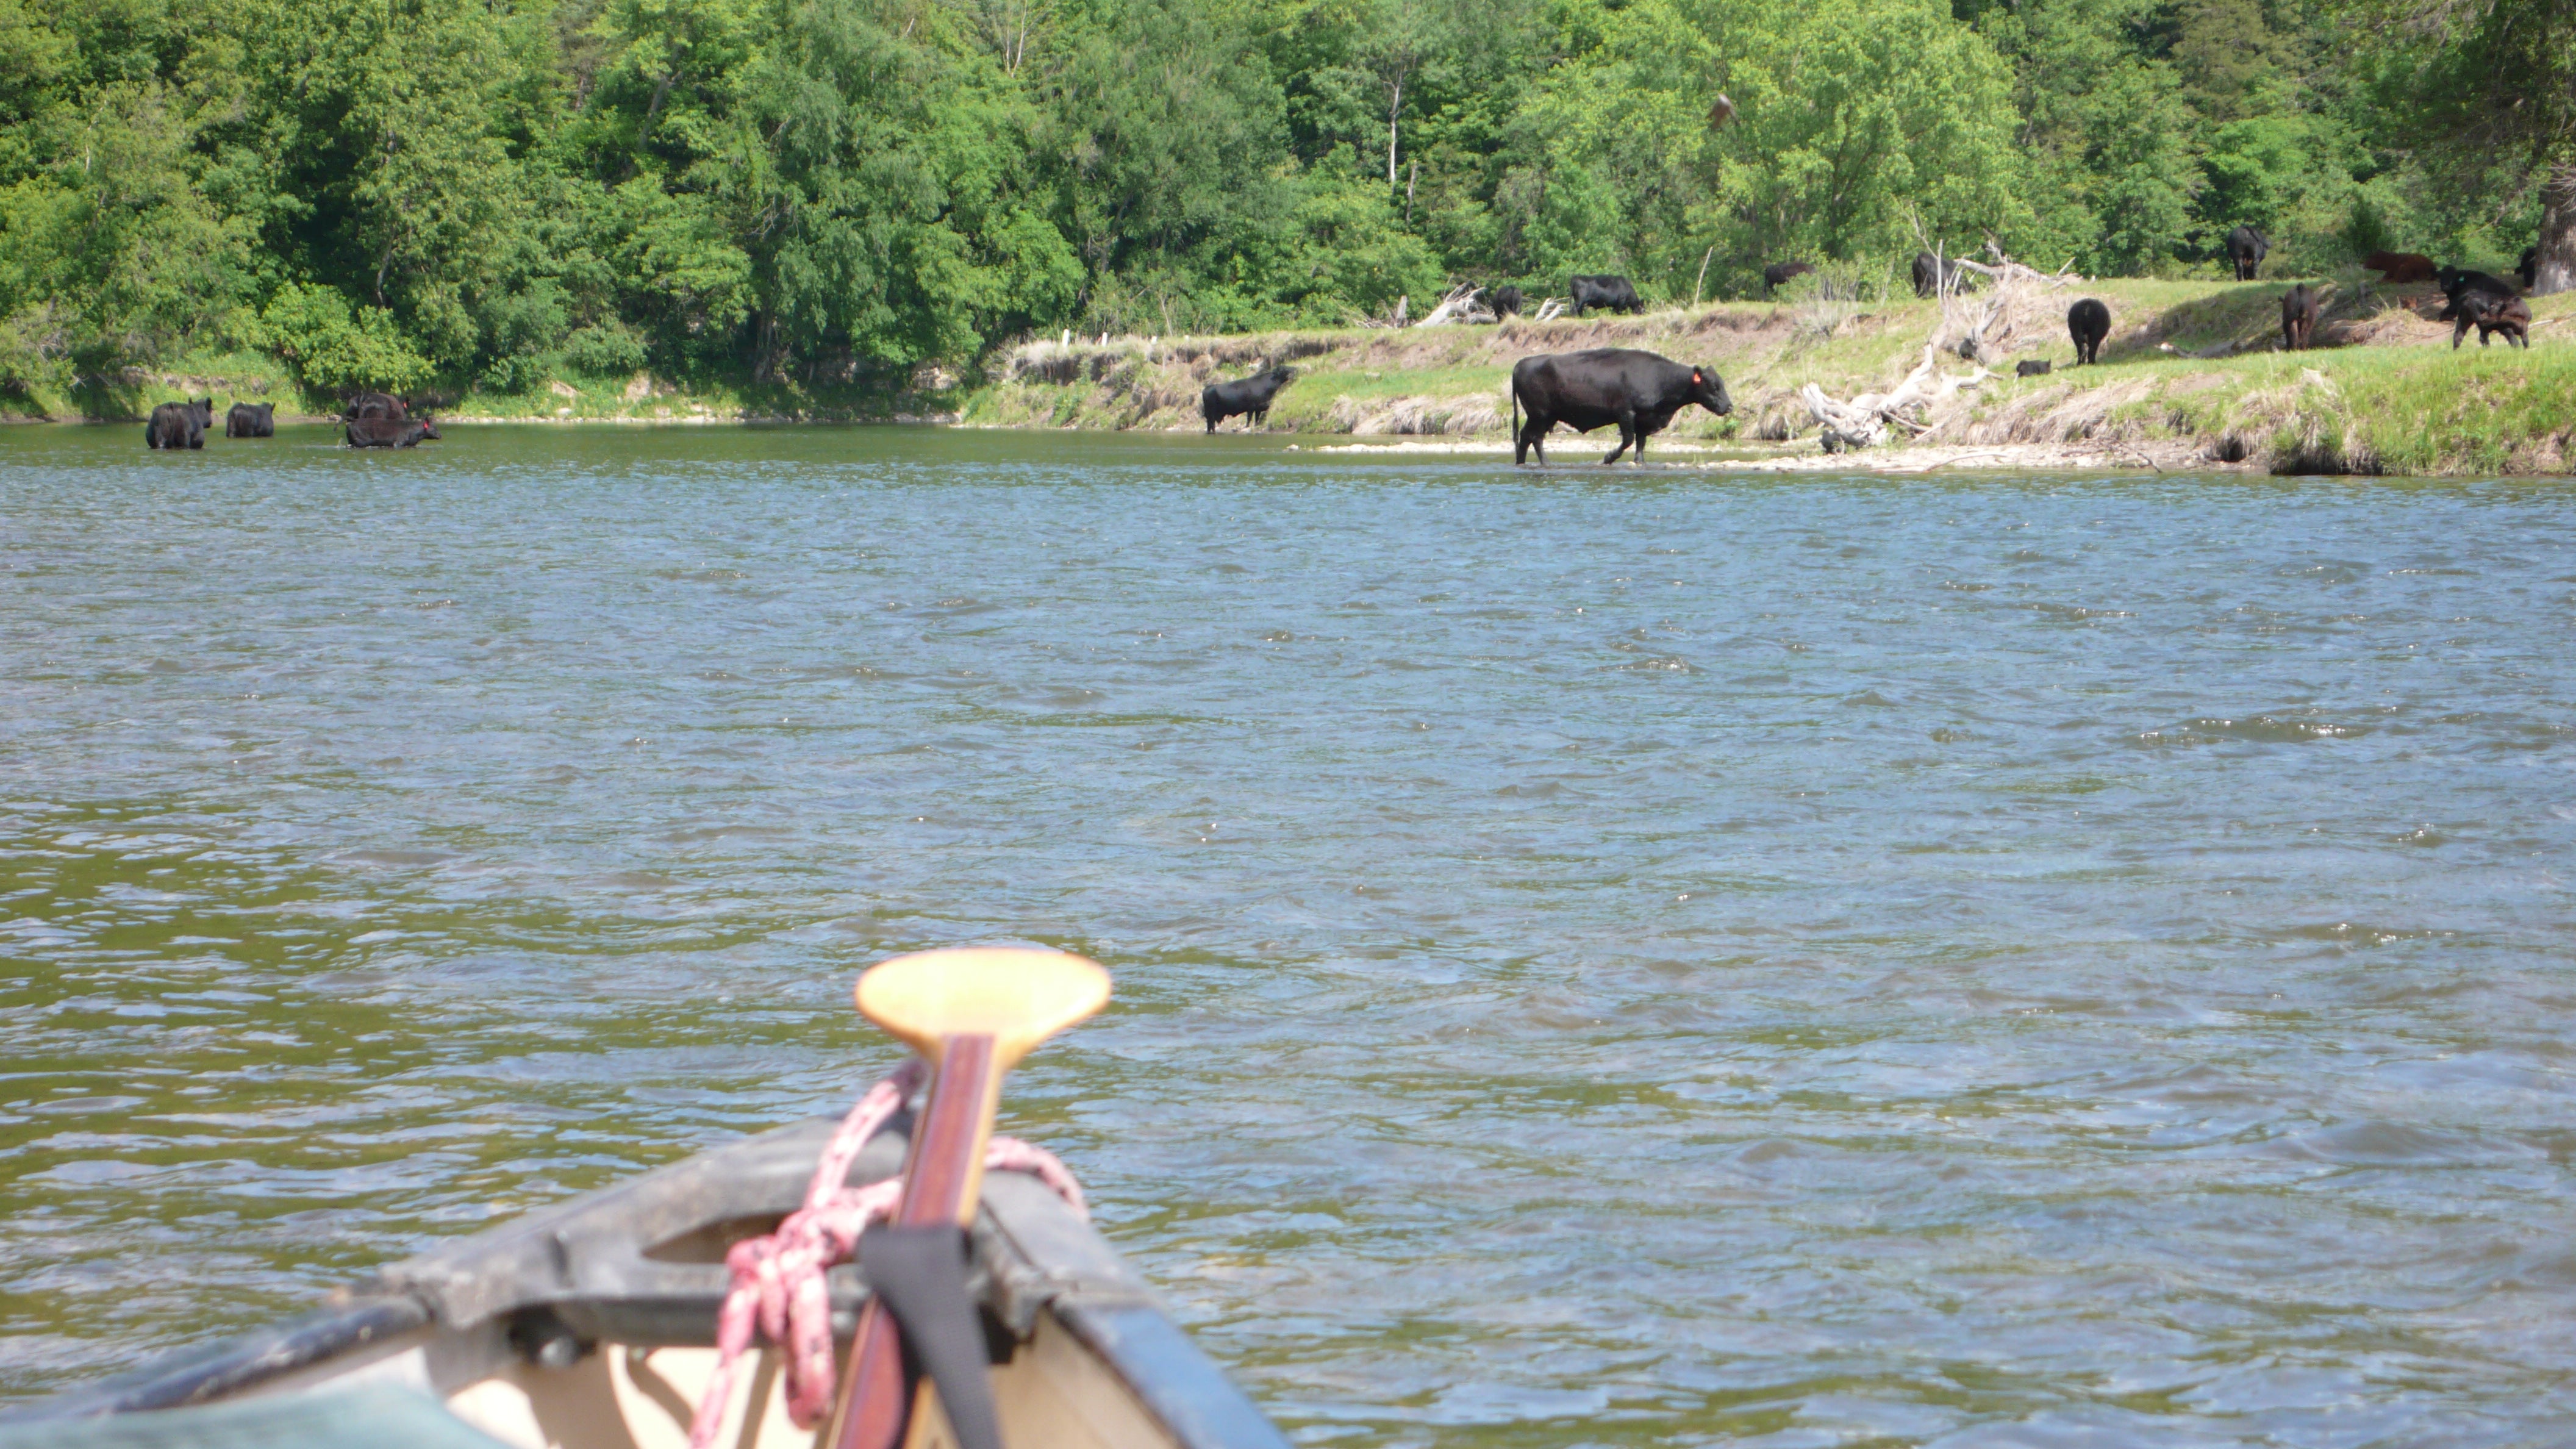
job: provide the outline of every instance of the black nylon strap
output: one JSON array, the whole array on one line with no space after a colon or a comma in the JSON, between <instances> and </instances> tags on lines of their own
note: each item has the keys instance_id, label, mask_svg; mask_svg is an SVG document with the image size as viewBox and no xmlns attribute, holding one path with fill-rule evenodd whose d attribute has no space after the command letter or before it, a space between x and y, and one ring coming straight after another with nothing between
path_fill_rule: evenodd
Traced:
<instances>
[{"instance_id":1,"label":"black nylon strap","mask_svg":"<svg viewBox=\"0 0 2576 1449\"><path fill-rule=\"evenodd\" d=\"M967 1233L949 1224L910 1228L879 1225L865 1230L857 1244L861 1274L895 1319L909 1365L929 1375L961 1449L1003 1449L989 1377L986 1346L975 1303L967 1291Z\"/></svg>"}]
</instances>

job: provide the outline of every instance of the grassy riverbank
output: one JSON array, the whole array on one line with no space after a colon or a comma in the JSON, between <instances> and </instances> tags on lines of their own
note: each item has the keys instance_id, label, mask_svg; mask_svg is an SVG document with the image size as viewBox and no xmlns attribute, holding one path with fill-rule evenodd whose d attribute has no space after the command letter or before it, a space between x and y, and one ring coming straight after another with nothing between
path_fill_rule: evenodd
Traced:
<instances>
[{"instance_id":1,"label":"grassy riverbank","mask_svg":"<svg viewBox=\"0 0 2576 1449\"><path fill-rule=\"evenodd\" d=\"M2576 294L2536 299L2532 349L2450 348L2450 325L2431 320L2442 299L2428 287L2391 288L2357 272L2334 279L2316 349L2296 355L2275 351L2281 282L2104 281L2036 295L2015 308L1992 333L1991 376L1933 413L1917 447L1998 447L2027 462L2037 448L2170 466L2208 460L2287 472L2550 473L2576 466ZM1508 369L1526 354L1605 346L1636 346L1720 370L1739 408L1725 421L1692 410L1673 424L1667 457L1714 445L1772 443L1761 451L1812 451L1815 428L1796 392L1812 381L1837 398L1891 386L1918 362L1941 305L1909 298L1884 304L1734 303L1643 316L1473 327L1027 344L996 359L994 383L968 397L965 422L1001 426L1196 429L1199 388L1279 361L1301 369L1270 415L1271 430L1312 435L1440 436L1502 447L1508 442ZM2076 369L2061 317L2068 302L2089 294L2110 304L2116 323L2100 367ZM1609 442L1575 441L1560 434L1560 457L1598 456ZM2052 360L2059 370L2028 380L2010 375L2022 358ZM1944 370L1969 373L1970 363L1945 357Z\"/></svg>"},{"instance_id":2,"label":"grassy riverbank","mask_svg":"<svg viewBox=\"0 0 2576 1449\"><path fill-rule=\"evenodd\" d=\"M2025 297L1989 330L1988 377L1931 413L1922 438L1865 456L1866 466L2070 460L2153 466L2232 464L2275 471L2428 474L2563 473L2576 469L2576 294L2536 299L2532 349L2452 347L2437 294L2348 274L2334 280L2316 349L2297 355L2277 351L2277 305L2286 282L2106 281ZM1664 460L1774 458L1780 467L1817 454L1814 423L1796 394L1809 381L1838 398L1890 386L1914 366L1943 313L1936 302L1839 303L1811 299L1499 326L1026 343L996 356L983 383L926 369L905 389L671 382L646 375L560 379L522 393L431 396L440 417L460 421L683 423L954 420L977 426L1197 431L1200 388L1281 361L1301 371L1271 412L1269 431L1305 437L1507 450L1509 367L1526 354L1605 346L1637 346L1718 369L1739 406L1733 418L1686 412L1655 445ZM135 373L61 397L26 395L7 400L15 416L128 420L181 396L275 401L282 417L327 418L334 400L303 393L273 358L248 353L200 357L155 373ZM2116 319L2101 367L2074 369L2061 315L2076 295L2103 297ZM1558 434L1558 460L1597 457L1610 440ZM2059 370L2035 379L2011 375L2020 359L2050 359ZM1945 372L1971 373L1968 361L1944 356Z\"/></svg>"}]
</instances>

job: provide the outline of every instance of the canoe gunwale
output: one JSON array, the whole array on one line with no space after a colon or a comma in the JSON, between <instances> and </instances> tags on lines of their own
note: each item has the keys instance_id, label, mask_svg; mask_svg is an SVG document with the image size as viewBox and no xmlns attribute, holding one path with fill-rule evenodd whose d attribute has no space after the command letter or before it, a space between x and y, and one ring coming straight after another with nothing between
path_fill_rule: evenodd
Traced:
<instances>
[{"instance_id":1,"label":"canoe gunwale","mask_svg":"<svg viewBox=\"0 0 2576 1449\"><path fill-rule=\"evenodd\" d=\"M726 1145L428 1250L334 1293L321 1309L230 1340L177 1353L93 1385L0 1412L0 1423L13 1424L182 1407L241 1394L418 1329L454 1336L560 1322L586 1345L709 1347L729 1280L720 1245L770 1224L800 1204L815 1162L837 1119L815 1118ZM1108 1243L1039 1181L1021 1172L988 1174L973 1238L972 1290L1002 1337L1025 1345L1049 1315L1120 1380L1184 1449L1287 1449L1284 1438L1165 1314L1152 1292ZM899 1171L908 1121L901 1117L862 1151L848 1181L863 1184ZM845 1265L826 1275L836 1330L845 1342L867 1293L854 1268Z\"/></svg>"}]
</instances>

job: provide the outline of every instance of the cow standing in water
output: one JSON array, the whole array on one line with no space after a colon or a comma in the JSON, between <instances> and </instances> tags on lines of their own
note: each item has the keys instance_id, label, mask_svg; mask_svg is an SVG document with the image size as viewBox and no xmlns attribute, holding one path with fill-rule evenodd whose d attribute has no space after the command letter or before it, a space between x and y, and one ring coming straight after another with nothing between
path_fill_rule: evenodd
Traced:
<instances>
[{"instance_id":1,"label":"cow standing in water","mask_svg":"<svg viewBox=\"0 0 2576 1449\"><path fill-rule=\"evenodd\" d=\"M365 419L385 419L400 420L409 417L407 406L401 398L381 392L366 391L358 393L342 416L344 421L355 421Z\"/></svg>"},{"instance_id":2,"label":"cow standing in water","mask_svg":"<svg viewBox=\"0 0 2576 1449\"><path fill-rule=\"evenodd\" d=\"M1276 396L1296 375L1294 367L1278 366L1250 377L1232 382L1211 384L1202 391L1201 407L1207 433L1213 433L1218 423L1231 416L1246 415L1249 426L1256 424L1266 426L1267 415Z\"/></svg>"},{"instance_id":3,"label":"cow standing in water","mask_svg":"<svg viewBox=\"0 0 2576 1449\"><path fill-rule=\"evenodd\" d=\"M2078 364L2097 364L2100 345L2106 339L2111 326L2111 316L2106 305L2098 299L2086 298L2074 303L2068 314L2068 326L2076 351Z\"/></svg>"},{"instance_id":4,"label":"cow standing in water","mask_svg":"<svg viewBox=\"0 0 2576 1449\"><path fill-rule=\"evenodd\" d=\"M203 449L205 431L212 423L212 400L210 396L204 399L161 404L154 408L147 421L147 447L152 450Z\"/></svg>"},{"instance_id":5,"label":"cow standing in water","mask_svg":"<svg viewBox=\"0 0 2576 1449\"><path fill-rule=\"evenodd\" d=\"M2237 281L2255 280L2260 265L2268 251L2268 241L2251 226L2239 224L2229 232L2225 241L2225 249L2234 267Z\"/></svg>"},{"instance_id":6,"label":"cow standing in water","mask_svg":"<svg viewBox=\"0 0 2576 1449\"><path fill-rule=\"evenodd\" d=\"M273 403L252 404L236 402L227 413L225 434L229 438L266 438L274 436Z\"/></svg>"},{"instance_id":7,"label":"cow standing in water","mask_svg":"<svg viewBox=\"0 0 2576 1449\"><path fill-rule=\"evenodd\" d=\"M1722 417L1733 409L1721 379L1708 369L1680 364L1648 352L1624 349L1598 349L1525 358L1514 367L1511 383L1516 466L1535 449L1540 465L1545 466L1544 437L1560 421L1580 433L1615 424L1620 428L1621 445L1601 461L1607 466L1634 446L1634 461L1642 464L1647 436L1662 430L1682 407L1693 402Z\"/></svg>"}]
</instances>

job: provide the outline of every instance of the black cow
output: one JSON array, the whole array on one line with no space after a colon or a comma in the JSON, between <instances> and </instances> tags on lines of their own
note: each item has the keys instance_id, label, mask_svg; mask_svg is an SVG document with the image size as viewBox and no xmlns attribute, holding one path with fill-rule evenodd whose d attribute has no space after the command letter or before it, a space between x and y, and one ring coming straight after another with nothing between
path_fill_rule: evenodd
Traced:
<instances>
[{"instance_id":1,"label":"black cow","mask_svg":"<svg viewBox=\"0 0 2576 1449\"><path fill-rule=\"evenodd\" d=\"M2070 306L2067 319L2069 330L2075 346L2078 364L2098 364L2098 350L2111 328L2111 315L2106 305L2098 299L2085 298Z\"/></svg>"},{"instance_id":2,"label":"black cow","mask_svg":"<svg viewBox=\"0 0 2576 1449\"><path fill-rule=\"evenodd\" d=\"M2516 274L2523 289L2529 291L2536 287L2538 256L2538 246L2525 248L2519 259Z\"/></svg>"},{"instance_id":3,"label":"black cow","mask_svg":"<svg viewBox=\"0 0 2576 1449\"><path fill-rule=\"evenodd\" d=\"M1516 285L1506 285L1492 290L1489 294L1490 304L1498 320L1522 312L1524 305L1524 296Z\"/></svg>"},{"instance_id":4,"label":"black cow","mask_svg":"<svg viewBox=\"0 0 2576 1449\"><path fill-rule=\"evenodd\" d=\"M2437 285L2449 301L2436 320L2455 320L2462 315L2463 297L2473 294L2481 294L2500 299L2518 298L2519 292L2512 282L2483 272L2469 271L2446 265L2436 275Z\"/></svg>"},{"instance_id":5,"label":"black cow","mask_svg":"<svg viewBox=\"0 0 2576 1449\"><path fill-rule=\"evenodd\" d=\"M2527 350L2531 314L2528 304L2519 297L2501 297L2480 291L2469 290L2462 293L2457 308L2453 349L2458 349L2468 329L2473 325L2478 329L2482 347L2488 345L2492 333L2502 331L2510 345L2518 341Z\"/></svg>"},{"instance_id":6,"label":"black cow","mask_svg":"<svg viewBox=\"0 0 2576 1449\"><path fill-rule=\"evenodd\" d=\"M1764 269L1763 276L1767 291L1774 291L1797 276L1812 272L1814 268L1809 264L1799 261L1790 261L1771 264Z\"/></svg>"},{"instance_id":7,"label":"black cow","mask_svg":"<svg viewBox=\"0 0 2576 1449\"><path fill-rule=\"evenodd\" d=\"M1219 422L1234 415L1247 415L1252 422L1266 426L1267 414L1275 397L1296 375L1293 367L1279 366L1237 381L1211 384L1202 391L1201 408L1207 431L1212 433Z\"/></svg>"},{"instance_id":8,"label":"black cow","mask_svg":"<svg viewBox=\"0 0 2576 1449\"><path fill-rule=\"evenodd\" d=\"M2023 360L2016 365L2016 375L2022 377L2043 376L2051 373L2054 364L2047 360Z\"/></svg>"},{"instance_id":9,"label":"black cow","mask_svg":"<svg viewBox=\"0 0 2576 1449\"><path fill-rule=\"evenodd\" d=\"M1918 297L1931 297L1946 286L1953 291L1966 290L1973 287L1976 274L1965 269L1955 258L1944 260L1929 252L1919 252L1911 266L1911 278Z\"/></svg>"},{"instance_id":10,"label":"black cow","mask_svg":"<svg viewBox=\"0 0 2576 1449\"><path fill-rule=\"evenodd\" d=\"M1569 282L1573 314L1578 317L1584 316L1588 308L1599 307L1618 312L1641 314L1644 307L1628 278L1618 275L1571 275Z\"/></svg>"},{"instance_id":11,"label":"black cow","mask_svg":"<svg viewBox=\"0 0 2576 1449\"><path fill-rule=\"evenodd\" d=\"M357 394L342 415L345 422L365 419L403 419L409 416L407 407L402 399L385 393L368 391Z\"/></svg>"},{"instance_id":12,"label":"black cow","mask_svg":"<svg viewBox=\"0 0 2576 1449\"><path fill-rule=\"evenodd\" d=\"M2311 345L2312 334L2320 311L2318 294L2305 283L2298 283L2284 295L2281 302L2281 323L2284 350L2307 350Z\"/></svg>"},{"instance_id":13,"label":"black cow","mask_svg":"<svg viewBox=\"0 0 2576 1449\"><path fill-rule=\"evenodd\" d=\"M1722 380L1712 371L1680 364L1643 350L1597 349L1525 358L1514 367L1511 384L1516 466L1534 449L1545 466L1544 437L1558 422L1582 433L1616 423L1622 442L1602 462L1611 464L1633 445L1636 462L1642 463L1646 437L1663 429L1684 404L1696 403L1720 417L1733 410Z\"/></svg>"},{"instance_id":14,"label":"black cow","mask_svg":"<svg viewBox=\"0 0 2576 1449\"><path fill-rule=\"evenodd\" d=\"M168 403L156 406L147 421L147 448L152 449L203 449L205 431L212 423L212 398Z\"/></svg>"},{"instance_id":15,"label":"black cow","mask_svg":"<svg viewBox=\"0 0 2576 1449\"><path fill-rule=\"evenodd\" d=\"M237 402L228 410L226 421L226 437L231 438L265 438L274 436L273 403L252 404Z\"/></svg>"},{"instance_id":16,"label":"black cow","mask_svg":"<svg viewBox=\"0 0 2576 1449\"><path fill-rule=\"evenodd\" d=\"M2225 240L2225 250L2234 266L2236 279L2240 281L2254 280L2262 261L2268 252L2268 241L2251 226L2239 224L2230 231Z\"/></svg>"},{"instance_id":17,"label":"black cow","mask_svg":"<svg viewBox=\"0 0 2576 1449\"><path fill-rule=\"evenodd\" d=\"M441 436L432 419L425 415L418 418L363 417L346 420L346 443L351 448L410 448L425 440L439 440Z\"/></svg>"}]
</instances>

